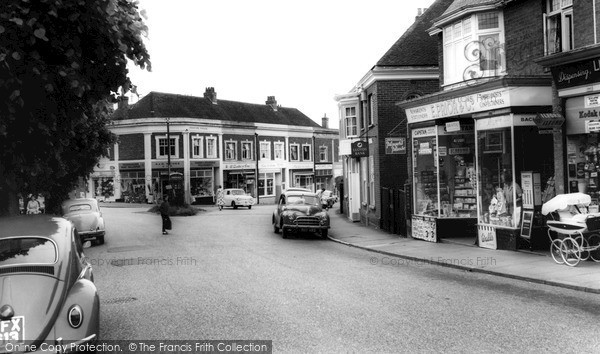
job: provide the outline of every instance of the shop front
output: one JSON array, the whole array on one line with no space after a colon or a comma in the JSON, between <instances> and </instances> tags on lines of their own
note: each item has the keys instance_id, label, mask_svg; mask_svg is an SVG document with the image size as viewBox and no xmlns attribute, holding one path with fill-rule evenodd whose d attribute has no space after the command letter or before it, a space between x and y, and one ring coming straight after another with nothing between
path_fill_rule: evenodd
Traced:
<instances>
[{"instance_id":1,"label":"shop front","mask_svg":"<svg viewBox=\"0 0 600 354\"><path fill-rule=\"evenodd\" d=\"M542 180L547 180L554 175L553 138L552 134L540 134L535 122L537 114L551 111L551 87L543 86L527 87L501 87L474 92L474 88L463 89L464 94L454 92L453 98L449 93L443 93L412 102L399 104L405 107L411 133L413 205L411 232L413 238L436 242L446 238L453 238L458 243L477 244L481 247L496 249L517 249L522 215L522 172L533 172L540 175Z\"/></svg>"},{"instance_id":2,"label":"shop front","mask_svg":"<svg viewBox=\"0 0 600 354\"><path fill-rule=\"evenodd\" d=\"M92 197L102 202L112 202L116 201L117 196L115 195L119 193L119 186L115 185L119 178L116 168L113 163L99 163L96 170L91 174L88 183L88 191Z\"/></svg>"},{"instance_id":3,"label":"shop front","mask_svg":"<svg viewBox=\"0 0 600 354\"><path fill-rule=\"evenodd\" d=\"M335 188L333 177L333 164L329 163L330 164L315 164L315 180L316 190L326 189L327 190L334 190Z\"/></svg>"},{"instance_id":4,"label":"shop front","mask_svg":"<svg viewBox=\"0 0 600 354\"><path fill-rule=\"evenodd\" d=\"M154 195L161 196L168 194L173 204L183 204L185 195L184 186L184 180L183 178L184 174L183 161L179 160L171 161L170 167L166 161L152 161L152 186Z\"/></svg>"},{"instance_id":5,"label":"shop front","mask_svg":"<svg viewBox=\"0 0 600 354\"><path fill-rule=\"evenodd\" d=\"M216 190L215 180L216 176L216 170L219 166L219 161L190 161L190 196L191 194L190 202L193 204L202 204L206 205L214 203L214 194Z\"/></svg>"},{"instance_id":6,"label":"shop front","mask_svg":"<svg viewBox=\"0 0 600 354\"><path fill-rule=\"evenodd\" d=\"M127 163L119 163L120 183L120 188L121 194L119 200L128 203L146 203L147 199L147 195L151 187L146 185L146 182L144 166L144 162L129 162Z\"/></svg>"},{"instance_id":7,"label":"shop front","mask_svg":"<svg viewBox=\"0 0 600 354\"><path fill-rule=\"evenodd\" d=\"M286 183L284 171L284 163L279 161L267 161L260 160L259 165L258 192L260 204L275 204L285 187Z\"/></svg>"},{"instance_id":8,"label":"shop front","mask_svg":"<svg viewBox=\"0 0 600 354\"><path fill-rule=\"evenodd\" d=\"M243 189L246 193L251 195L256 198L256 163L225 163L223 166L223 188L236 188Z\"/></svg>"}]
</instances>

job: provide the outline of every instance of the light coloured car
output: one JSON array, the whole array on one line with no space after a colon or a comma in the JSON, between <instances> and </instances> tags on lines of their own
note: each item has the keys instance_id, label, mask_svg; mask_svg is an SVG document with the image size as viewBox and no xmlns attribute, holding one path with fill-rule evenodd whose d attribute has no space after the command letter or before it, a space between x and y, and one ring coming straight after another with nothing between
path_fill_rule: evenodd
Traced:
<instances>
[{"instance_id":1,"label":"light coloured car","mask_svg":"<svg viewBox=\"0 0 600 354\"><path fill-rule=\"evenodd\" d=\"M272 218L272 222L275 234L281 230L283 238L288 238L292 232L302 232L307 233L314 232L318 232L322 238L327 238L330 225L330 218L326 210L322 208L319 198L316 193L303 191L292 190L288 190L279 197L277 208L274 212Z\"/></svg>"},{"instance_id":2,"label":"light coloured car","mask_svg":"<svg viewBox=\"0 0 600 354\"><path fill-rule=\"evenodd\" d=\"M73 199L63 202L62 207L63 216L74 224L81 238L82 243L88 240L94 240L99 244L103 244L105 235L105 223L97 200L92 198L82 198L78 199Z\"/></svg>"},{"instance_id":3,"label":"light coloured car","mask_svg":"<svg viewBox=\"0 0 600 354\"><path fill-rule=\"evenodd\" d=\"M224 206L230 206L236 209L240 206L245 206L251 209L255 202L253 196L249 195L242 189L232 188L224 189L223 192Z\"/></svg>"},{"instance_id":4,"label":"light coloured car","mask_svg":"<svg viewBox=\"0 0 600 354\"><path fill-rule=\"evenodd\" d=\"M86 260L84 249L90 242L82 244L72 223L62 218L46 214L41 214L25 217L21 216L0 218L0 283L2 287L0 300L0 352L29 352L34 344L39 349L40 343L47 343L53 346L61 344L66 348L71 348L73 343L84 346L88 344L92 345L98 340L100 303L98 293L94 282L91 264Z\"/></svg>"},{"instance_id":5,"label":"light coloured car","mask_svg":"<svg viewBox=\"0 0 600 354\"><path fill-rule=\"evenodd\" d=\"M337 201L337 196L333 194L334 193L330 190L325 190L321 195L321 204L325 207L330 208L334 207L333 206Z\"/></svg>"}]
</instances>

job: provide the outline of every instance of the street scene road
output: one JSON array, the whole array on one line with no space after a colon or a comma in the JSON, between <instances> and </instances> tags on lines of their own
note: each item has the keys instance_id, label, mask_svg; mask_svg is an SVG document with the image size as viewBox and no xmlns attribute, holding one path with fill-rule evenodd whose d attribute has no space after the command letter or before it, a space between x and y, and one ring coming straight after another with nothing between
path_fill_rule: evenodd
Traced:
<instances>
[{"instance_id":1,"label":"street scene road","mask_svg":"<svg viewBox=\"0 0 600 354\"><path fill-rule=\"evenodd\" d=\"M86 255L94 267L95 280L101 300L100 338L104 340L181 339L191 340L228 339L272 340L274 352L318 351L323 352L362 351L390 352L419 351L462 351L505 352L541 351L558 352L599 352L600 340L597 332L600 309L599 295L392 258L308 235L285 239L274 233L270 223L273 206L257 205L250 209L219 209L209 206L195 216L173 218L173 231L162 236L160 215L149 213L149 204L125 208L105 203L103 211L107 229L106 243L85 249ZM329 233L335 237L335 226Z\"/></svg>"}]
</instances>

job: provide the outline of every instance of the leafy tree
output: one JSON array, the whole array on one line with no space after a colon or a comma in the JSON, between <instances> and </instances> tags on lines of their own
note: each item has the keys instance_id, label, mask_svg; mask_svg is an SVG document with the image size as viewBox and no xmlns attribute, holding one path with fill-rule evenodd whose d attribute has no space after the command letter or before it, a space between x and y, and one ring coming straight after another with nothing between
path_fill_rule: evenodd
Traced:
<instances>
[{"instance_id":1,"label":"leafy tree","mask_svg":"<svg viewBox=\"0 0 600 354\"><path fill-rule=\"evenodd\" d=\"M143 41L148 31L135 0L0 0L0 214L13 214L18 212L17 193L23 191L30 193L44 192L54 210L76 184L79 178L89 176L99 159L114 141L114 136L107 128L112 105L119 99L118 92L126 93L131 84L127 68L128 59L141 68L150 70L149 55Z\"/></svg>"}]
</instances>

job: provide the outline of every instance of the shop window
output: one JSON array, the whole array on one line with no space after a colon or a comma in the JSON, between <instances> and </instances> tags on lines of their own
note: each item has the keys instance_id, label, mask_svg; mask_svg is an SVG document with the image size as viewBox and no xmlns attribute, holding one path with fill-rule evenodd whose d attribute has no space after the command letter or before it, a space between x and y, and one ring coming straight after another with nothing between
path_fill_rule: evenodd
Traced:
<instances>
[{"instance_id":1,"label":"shop window","mask_svg":"<svg viewBox=\"0 0 600 354\"><path fill-rule=\"evenodd\" d=\"M252 142L243 142L241 143L242 153L242 160L251 160L253 159L252 148Z\"/></svg>"},{"instance_id":2,"label":"shop window","mask_svg":"<svg viewBox=\"0 0 600 354\"><path fill-rule=\"evenodd\" d=\"M326 146L320 146L319 149L319 161L322 162L327 162L328 160L328 147Z\"/></svg>"},{"instance_id":3,"label":"shop window","mask_svg":"<svg viewBox=\"0 0 600 354\"><path fill-rule=\"evenodd\" d=\"M271 160L271 147L270 142L266 141L267 142L260 142L260 158L262 159Z\"/></svg>"},{"instance_id":4,"label":"shop window","mask_svg":"<svg viewBox=\"0 0 600 354\"><path fill-rule=\"evenodd\" d=\"M573 50L574 46L573 40L574 36L573 19L573 13L572 0L547 0L546 5L546 12L544 16L545 45L546 55Z\"/></svg>"},{"instance_id":5,"label":"shop window","mask_svg":"<svg viewBox=\"0 0 600 354\"><path fill-rule=\"evenodd\" d=\"M230 141L225 143L225 160L237 160L237 143L233 141Z\"/></svg>"},{"instance_id":6,"label":"shop window","mask_svg":"<svg viewBox=\"0 0 600 354\"><path fill-rule=\"evenodd\" d=\"M284 155L284 143L282 142L275 142L274 145L274 156L275 160L282 160L285 158Z\"/></svg>"},{"instance_id":7,"label":"shop window","mask_svg":"<svg viewBox=\"0 0 600 354\"><path fill-rule=\"evenodd\" d=\"M311 191L314 186L314 182L313 177L312 175L301 175L295 174L294 177L294 187L304 188L311 189Z\"/></svg>"},{"instance_id":8,"label":"shop window","mask_svg":"<svg viewBox=\"0 0 600 354\"><path fill-rule=\"evenodd\" d=\"M260 196L272 196L275 194L274 187L275 174L273 173L260 173L259 179L258 192Z\"/></svg>"},{"instance_id":9,"label":"shop window","mask_svg":"<svg viewBox=\"0 0 600 354\"><path fill-rule=\"evenodd\" d=\"M478 156L478 179L480 180L478 192L482 207L479 211L479 219L480 223L509 227L517 227L520 216L520 209L518 209L518 200L520 192L512 162L512 145L511 128L497 129L477 132Z\"/></svg>"},{"instance_id":10,"label":"shop window","mask_svg":"<svg viewBox=\"0 0 600 354\"><path fill-rule=\"evenodd\" d=\"M480 78L491 77L505 74L506 69L505 62L503 17L502 12L495 11L473 14L468 16L443 28L444 82L447 85Z\"/></svg>"},{"instance_id":11,"label":"shop window","mask_svg":"<svg viewBox=\"0 0 600 354\"><path fill-rule=\"evenodd\" d=\"M213 196L213 192L214 188L213 181L212 170L190 170L190 190L192 198L192 203L196 202L196 198L209 197Z\"/></svg>"},{"instance_id":12,"label":"shop window","mask_svg":"<svg viewBox=\"0 0 600 354\"><path fill-rule=\"evenodd\" d=\"M290 161L299 161L299 145L297 144L290 144Z\"/></svg>"},{"instance_id":13,"label":"shop window","mask_svg":"<svg viewBox=\"0 0 600 354\"><path fill-rule=\"evenodd\" d=\"M438 211L437 162L436 155L437 141L435 135L435 127L427 128L433 132L425 136L413 137L413 166L414 192L414 214L421 215L438 216Z\"/></svg>"},{"instance_id":14,"label":"shop window","mask_svg":"<svg viewBox=\"0 0 600 354\"><path fill-rule=\"evenodd\" d=\"M438 137L438 150L440 201L440 217L470 217L475 218L477 215L477 199L475 165L475 144L474 125L461 125L461 131L440 134Z\"/></svg>"},{"instance_id":15,"label":"shop window","mask_svg":"<svg viewBox=\"0 0 600 354\"><path fill-rule=\"evenodd\" d=\"M312 149L311 145L302 145L302 155L303 161L312 161Z\"/></svg>"},{"instance_id":16,"label":"shop window","mask_svg":"<svg viewBox=\"0 0 600 354\"><path fill-rule=\"evenodd\" d=\"M203 138L198 136L196 136L192 138L192 157L195 158L203 158Z\"/></svg>"},{"instance_id":17,"label":"shop window","mask_svg":"<svg viewBox=\"0 0 600 354\"><path fill-rule=\"evenodd\" d=\"M346 107L345 110L345 119L346 137L351 137L356 136L358 135L357 130L357 124L356 107Z\"/></svg>"},{"instance_id":18,"label":"shop window","mask_svg":"<svg viewBox=\"0 0 600 354\"><path fill-rule=\"evenodd\" d=\"M171 136L168 140L166 136L158 137L157 135L156 140L156 154L157 158L167 158L170 150L170 156L173 158L179 158L179 136Z\"/></svg>"},{"instance_id":19,"label":"shop window","mask_svg":"<svg viewBox=\"0 0 600 354\"><path fill-rule=\"evenodd\" d=\"M217 138L215 137L206 137L206 152L207 158L217 158Z\"/></svg>"}]
</instances>

